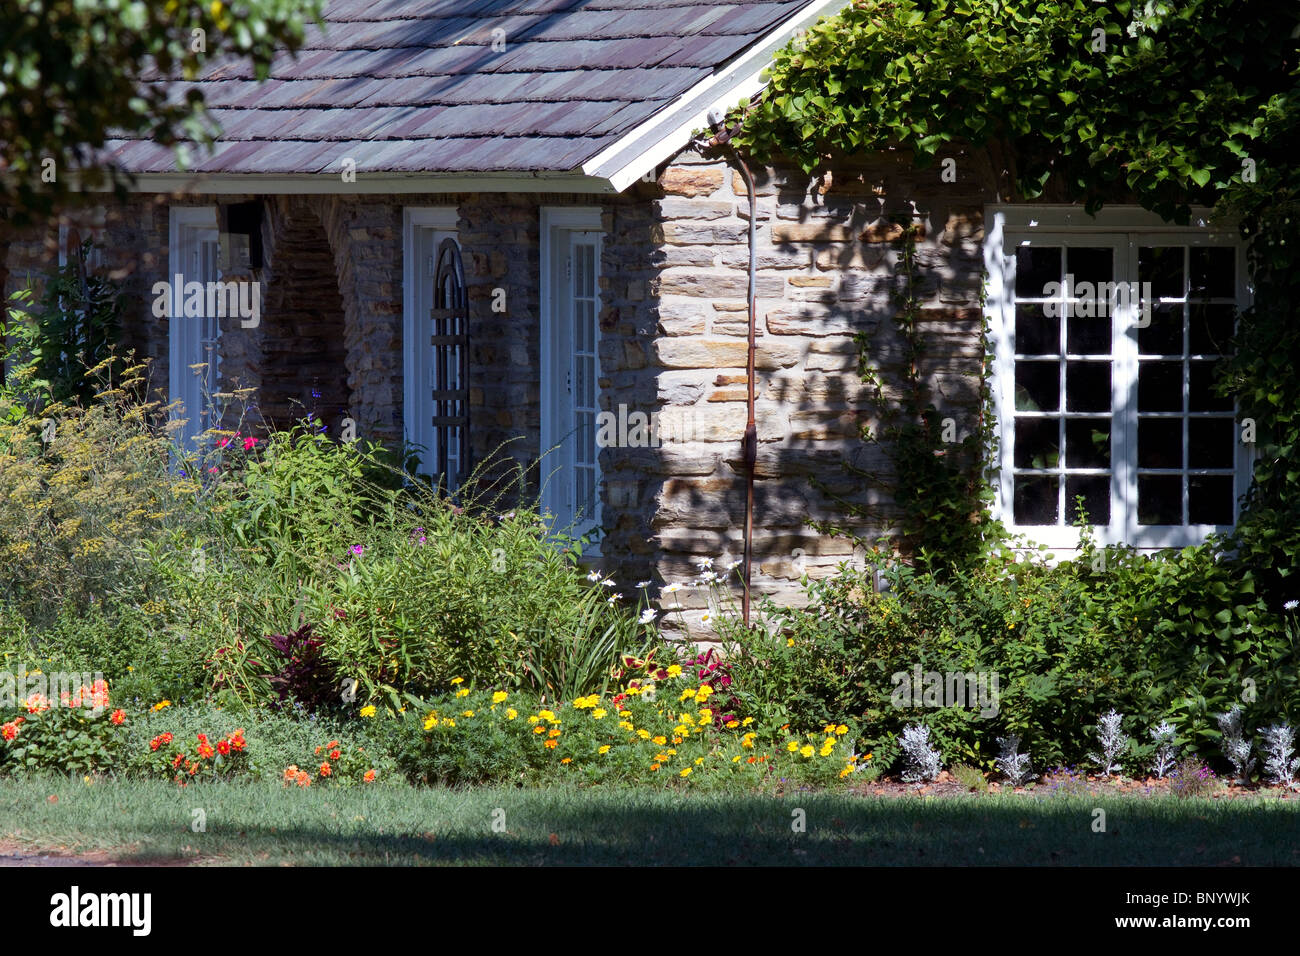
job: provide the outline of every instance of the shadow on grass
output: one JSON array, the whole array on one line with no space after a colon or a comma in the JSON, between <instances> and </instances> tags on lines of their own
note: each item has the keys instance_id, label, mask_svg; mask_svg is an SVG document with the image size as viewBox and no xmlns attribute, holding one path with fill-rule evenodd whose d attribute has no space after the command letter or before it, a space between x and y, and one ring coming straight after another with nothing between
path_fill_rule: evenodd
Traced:
<instances>
[{"instance_id":1,"label":"shadow on grass","mask_svg":"<svg viewBox=\"0 0 1300 956\"><path fill-rule=\"evenodd\" d=\"M183 841L208 860L232 863L455 865L853 865L857 866L1030 865L1056 866L1295 865L1299 859L1300 814L1293 807L1107 798L860 799L821 795L780 799L654 794L503 792L444 793L446 806L429 814L427 830L343 827L307 821L277 828L253 822L221 824ZM132 833L142 852L118 858L124 862L171 855L179 847L176 827L143 826Z\"/></svg>"}]
</instances>

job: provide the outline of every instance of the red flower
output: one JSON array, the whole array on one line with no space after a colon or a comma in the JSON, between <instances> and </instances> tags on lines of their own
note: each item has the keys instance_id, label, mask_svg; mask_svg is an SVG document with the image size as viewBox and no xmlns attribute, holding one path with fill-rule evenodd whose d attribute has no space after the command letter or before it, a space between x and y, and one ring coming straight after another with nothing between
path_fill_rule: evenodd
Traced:
<instances>
[{"instance_id":1,"label":"red flower","mask_svg":"<svg viewBox=\"0 0 1300 956\"><path fill-rule=\"evenodd\" d=\"M179 768L185 760L185 755L182 753L178 753L175 757L173 764L173 768Z\"/></svg>"},{"instance_id":2,"label":"red flower","mask_svg":"<svg viewBox=\"0 0 1300 956\"><path fill-rule=\"evenodd\" d=\"M329 762L325 762L320 765L319 773L322 778L330 776L332 771Z\"/></svg>"},{"instance_id":3,"label":"red flower","mask_svg":"<svg viewBox=\"0 0 1300 956\"><path fill-rule=\"evenodd\" d=\"M165 732L161 735L161 739L163 743L170 743L174 738L172 732Z\"/></svg>"},{"instance_id":4,"label":"red flower","mask_svg":"<svg viewBox=\"0 0 1300 956\"><path fill-rule=\"evenodd\" d=\"M329 759L337 761L340 757L340 752L338 749L330 750Z\"/></svg>"},{"instance_id":5,"label":"red flower","mask_svg":"<svg viewBox=\"0 0 1300 956\"><path fill-rule=\"evenodd\" d=\"M217 748L217 752L223 756L230 754L230 743L225 740L218 742Z\"/></svg>"},{"instance_id":6,"label":"red flower","mask_svg":"<svg viewBox=\"0 0 1300 956\"><path fill-rule=\"evenodd\" d=\"M111 714L110 719L113 724L120 725L125 722L125 712L121 709L117 709Z\"/></svg>"}]
</instances>

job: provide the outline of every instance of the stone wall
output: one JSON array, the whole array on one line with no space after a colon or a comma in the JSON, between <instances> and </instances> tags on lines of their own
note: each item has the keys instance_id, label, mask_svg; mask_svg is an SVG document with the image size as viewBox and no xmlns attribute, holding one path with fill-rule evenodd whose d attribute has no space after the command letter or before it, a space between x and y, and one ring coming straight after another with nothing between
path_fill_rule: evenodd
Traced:
<instances>
[{"instance_id":1,"label":"stone wall","mask_svg":"<svg viewBox=\"0 0 1300 956\"><path fill-rule=\"evenodd\" d=\"M822 577L853 556L851 542L815 533L807 522L844 517L833 496L872 504L887 520L862 532L887 531L891 495L843 472L844 460L889 475L889 456L858 438L870 408L858 370L857 333L869 335L871 361L896 381L901 340L894 324L898 227L891 217L903 212L923 230L916 257L928 356L921 369L937 407L954 418L962 435L975 424L981 356L982 208L994 198L992 169L980 156L958 155L955 181L946 183L943 169L915 170L907 156L886 154L866 162L836 162L814 177L786 167L757 169L757 352L756 417L759 441L754 516L754 591L798 603L800 574ZM648 345L662 424L673 422L651 467L664 478L653 493L652 522L659 574L667 583L695 576L699 558L741 558L745 489L741 441L746 423L748 200L743 177L722 158L685 152L659 173L651 230ZM704 589L678 591L687 622L697 621L709 598ZM814 475L827 486L825 494L812 486Z\"/></svg>"}]
</instances>

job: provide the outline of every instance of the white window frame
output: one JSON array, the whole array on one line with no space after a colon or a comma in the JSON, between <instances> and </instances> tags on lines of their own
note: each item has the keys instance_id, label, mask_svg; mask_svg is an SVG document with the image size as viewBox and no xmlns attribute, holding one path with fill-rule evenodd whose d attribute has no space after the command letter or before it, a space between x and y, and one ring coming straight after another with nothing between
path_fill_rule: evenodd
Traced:
<instances>
[{"instance_id":1,"label":"white window frame","mask_svg":"<svg viewBox=\"0 0 1300 956\"><path fill-rule=\"evenodd\" d=\"M1248 275L1246 251L1234 223L1211 223L1209 209L1194 209L1188 226L1175 225L1139 207L1111 206L1090 217L1079 206L993 205L985 208L985 263L988 275L985 304L993 351L992 392L999 460L995 485L995 511L1011 533L1055 551L1075 551L1080 545L1079 530L1072 526L1016 525L1013 510L1015 386L1014 248L1022 244L1114 244L1124 280L1136 280L1137 247L1164 242L1192 246L1229 246L1236 249L1236 297L1240 310L1248 306L1254 291ZM1120 303L1122 319L1112 332L1112 416L1111 483L1111 524L1091 528L1098 544L1125 544L1147 551L1198 544L1210 534L1230 531L1233 525L1137 525L1136 441L1137 427L1136 397L1138 362L1136 337L1131 334L1136 302L1126 308ZM1240 516L1241 498L1251 481L1254 452L1237 440L1235 457L1234 525Z\"/></svg>"},{"instance_id":2,"label":"white window frame","mask_svg":"<svg viewBox=\"0 0 1300 956\"><path fill-rule=\"evenodd\" d=\"M424 475L436 475L442 470L442 463L437 461L437 445L434 425L430 423L434 413L433 400L430 395L433 353L429 344L429 311L432 307L432 277L426 275L431 267L419 250L419 234L428 228L434 232L431 254L436 260L437 250L444 238L451 237L459 243L458 228L459 212L456 206L412 207L403 209L403 424L405 441L421 447L421 460L417 472Z\"/></svg>"},{"instance_id":3,"label":"white window frame","mask_svg":"<svg viewBox=\"0 0 1300 956\"><path fill-rule=\"evenodd\" d=\"M561 329L561 323L572 320L571 285L566 273L567 254L575 233L595 233L596 347L597 360L596 403L600 405L599 382L599 331L601 258L604 239L600 207L542 207L540 215L540 342L541 364L540 384L541 410L540 422L542 507L557 519L554 526L561 531L574 520L571 453L563 447L564 438L573 431L572 408L568 393L568 380L573 358L569 333ZM600 555L599 535L602 529L604 485L597 454L595 511L567 533L577 536L595 530L598 539L586 548L587 554Z\"/></svg>"},{"instance_id":4,"label":"white window frame","mask_svg":"<svg viewBox=\"0 0 1300 956\"><path fill-rule=\"evenodd\" d=\"M192 279L187 264L201 233L219 236L217 210L215 206L175 206L169 210L169 267L166 279L170 286L171 298L168 323L169 363L169 397L173 401L191 396L197 377L191 365L204 360L202 353L202 319L186 319L184 315L184 284ZM187 418L186 426L176 434L176 441L186 450L196 450L198 436L204 429L200 427L202 409L187 408L172 413L172 418ZM219 351L211 359L214 366L209 373L213 382L219 382ZM183 277L179 287L175 281L178 275Z\"/></svg>"}]
</instances>

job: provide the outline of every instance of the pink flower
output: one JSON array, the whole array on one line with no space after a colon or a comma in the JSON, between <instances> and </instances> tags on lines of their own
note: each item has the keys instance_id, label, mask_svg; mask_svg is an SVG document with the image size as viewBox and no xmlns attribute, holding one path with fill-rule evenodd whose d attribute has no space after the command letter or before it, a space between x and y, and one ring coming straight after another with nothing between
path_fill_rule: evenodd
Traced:
<instances>
[{"instance_id":1,"label":"pink flower","mask_svg":"<svg viewBox=\"0 0 1300 956\"><path fill-rule=\"evenodd\" d=\"M252 450L258 442L258 438L250 436L243 440L243 448L245 452Z\"/></svg>"},{"instance_id":2,"label":"pink flower","mask_svg":"<svg viewBox=\"0 0 1300 956\"><path fill-rule=\"evenodd\" d=\"M364 553L364 545L353 545L350 550L353 555L360 556Z\"/></svg>"}]
</instances>

